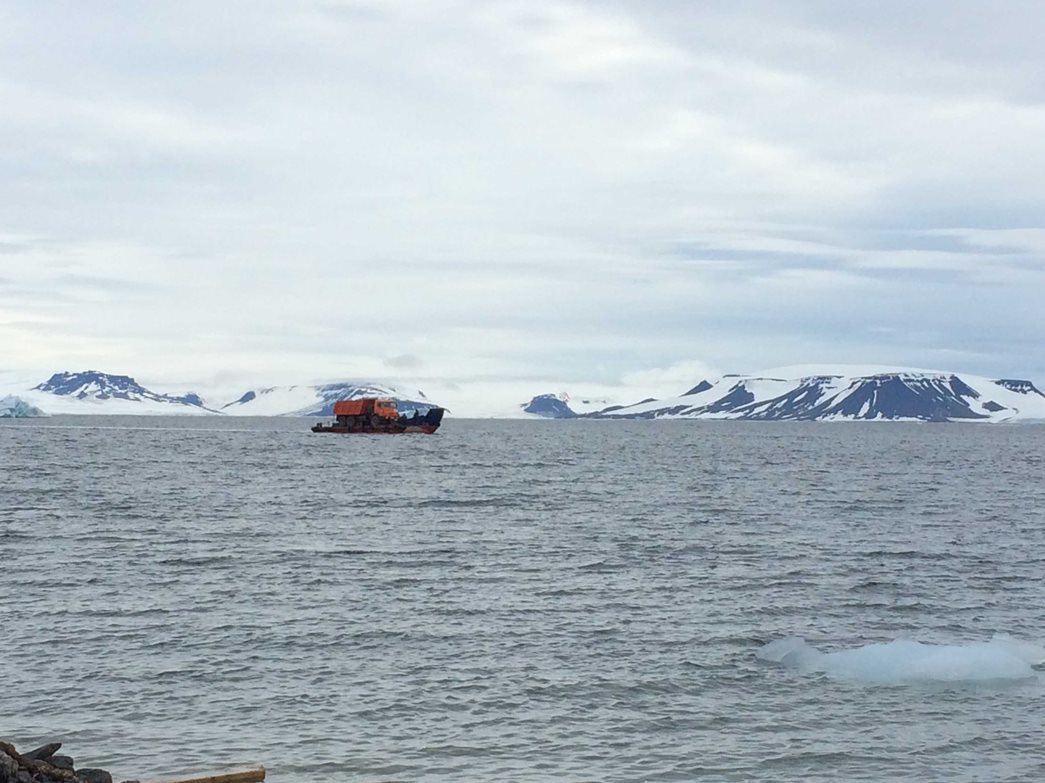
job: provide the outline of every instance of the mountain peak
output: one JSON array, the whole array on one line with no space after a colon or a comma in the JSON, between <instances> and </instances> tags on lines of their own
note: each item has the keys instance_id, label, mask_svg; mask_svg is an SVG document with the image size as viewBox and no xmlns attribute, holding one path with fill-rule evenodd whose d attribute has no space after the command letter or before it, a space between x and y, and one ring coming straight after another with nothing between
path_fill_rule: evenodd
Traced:
<instances>
[{"instance_id":1,"label":"mountain peak","mask_svg":"<svg viewBox=\"0 0 1045 783\"><path fill-rule=\"evenodd\" d=\"M146 395L151 393L129 376L109 374L93 370L77 372L61 372L53 374L47 381L34 387L37 390L63 396L74 395L80 399L90 396L99 399L119 398L131 399L133 395Z\"/></svg>"},{"instance_id":2,"label":"mountain peak","mask_svg":"<svg viewBox=\"0 0 1045 783\"><path fill-rule=\"evenodd\" d=\"M132 376L111 374L94 370L88 370L77 372L63 372L55 373L46 381L34 387L34 390L48 393L62 397L72 397L76 399L102 401L117 399L132 402L152 402L186 406L207 410L199 395L191 392L179 396L153 392L140 384Z\"/></svg>"},{"instance_id":3,"label":"mountain peak","mask_svg":"<svg viewBox=\"0 0 1045 783\"><path fill-rule=\"evenodd\" d=\"M690 396L697 395L714 387L706 378L683 394L682 396Z\"/></svg>"},{"instance_id":4,"label":"mountain peak","mask_svg":"<svg viewBox=\"0 0 1045 783\"><path fill-rule=\"evenodd\" d=\"M549 393L534 396L529 403L521 405L525 413L532 414L546 418L574 418L577 414L569 407L568 403L555 394Z\"/></svg>"}]
</instances>

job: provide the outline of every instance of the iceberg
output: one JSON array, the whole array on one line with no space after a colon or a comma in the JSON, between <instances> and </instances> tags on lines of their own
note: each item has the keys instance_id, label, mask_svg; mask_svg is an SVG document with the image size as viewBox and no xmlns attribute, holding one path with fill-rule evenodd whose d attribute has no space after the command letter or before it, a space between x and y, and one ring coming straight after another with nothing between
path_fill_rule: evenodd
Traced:
<instances>
[{"instance_id":1,"label":"iceberg","mask_svg":"<svg viewBox=\"0 0 1045 783\"><path fill-rule=\"evenodd\" d=\"M20 418L41 417L46 415L42 410L34 406L15 396L5 396L0 398L0 418Z\"/></svg>"},{"instance_id":2,"label":"iceberg","mask_svg":"<svg viewBox=\"0 0 1045 783\"><path fill-rule=\"evenodd\" d=\"M987 642L946 645L927 644L911 640L897 640L833 652L822 652L798 637L785 638L766 644L755 653L757 658L802 673L821 673L844 679L880 684L949 683L981 683L1025 680L1037 677L1034 666L1045 661L1045 647L999 635Z\"/></svg>"}]
</instances>

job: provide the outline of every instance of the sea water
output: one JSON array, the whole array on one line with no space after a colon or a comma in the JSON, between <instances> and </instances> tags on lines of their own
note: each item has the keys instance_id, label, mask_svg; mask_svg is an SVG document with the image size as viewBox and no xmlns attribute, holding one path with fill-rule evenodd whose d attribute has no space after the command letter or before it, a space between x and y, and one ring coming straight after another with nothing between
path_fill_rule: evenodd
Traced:
<instances>
[{"instance_id":1,"label":"sea water","mask_svg":"<svg viewBox=\"0 0 1045 783\"><path fill-rule=\"evenodd\" d=\"M0 735L25 746L58 737L78 762L112 769L119 780L261 762L273 781L1028 781L1045 779L1041 643L1045 636L1045 426L698 422L447 422L435 436L314 435L300 419L55 418L0 425Z\"/></svg>"}]
</instances>

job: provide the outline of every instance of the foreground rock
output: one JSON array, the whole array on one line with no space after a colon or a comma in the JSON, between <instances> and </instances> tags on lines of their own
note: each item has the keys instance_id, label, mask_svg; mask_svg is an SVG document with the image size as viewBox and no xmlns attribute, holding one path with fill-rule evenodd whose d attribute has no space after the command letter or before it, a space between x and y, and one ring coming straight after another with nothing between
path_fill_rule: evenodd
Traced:
<instances>
[{"instance_id":1,"label":"foreground rock","mask_svg":"<svg viewBox=\"0 0 1045 783\"><path fill-rule=\"evenodd\" d=\"M19 753L13 744L0 740L0 783L112 783L112 776L107 770L83 767L76 769L74 760L70 757L56 755L62 744L57 742L49 743L24 753Z\"/></svg>"}]
</instances>

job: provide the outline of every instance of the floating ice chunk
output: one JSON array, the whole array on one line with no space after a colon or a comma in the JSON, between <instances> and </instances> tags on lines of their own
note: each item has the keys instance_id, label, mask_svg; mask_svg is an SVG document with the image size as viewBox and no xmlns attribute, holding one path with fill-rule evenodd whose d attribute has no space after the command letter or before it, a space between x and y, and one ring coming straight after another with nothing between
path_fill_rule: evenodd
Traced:
<instances>
[{"instance_id":1,"label":"floating ice chunk","mask_svg":"<svg viewBox=\"0 0 1045 783\"><path fill-rule=\"evenodd\" d=\"M756 655L760 659L780 664L786 667L802 671L816 670L816 666L824 656L821 652L811 646L803 639L799 637L790 637L772 642L759 649Z\"/></svg>"},{"instance_id":2,"label":"floating ice chunk","mask_svg":"<svg viewBox=\"0 0 1045 783\"><path fill-rule=\"evenodd\" d=\"M1016 639L1007 634L996 634L992 639L990 644L1006 651L1033 666L1036 665L1045 664L1045 647L1035 643Z\"/></svg>"},{"instance_id":3,"label":"floating ice chunk","mask_svg":"<svg viewBox=\"0 0 1045 783\"><path fill-rule=\"evenodd\" d=\"M33 406L18 397L12 396L0 396L0 418L19 418L40 417L45 415L40 409Z\"/></svg>"},{"instance_id":4,"label":"floating ice chunk","mask_svg":"<svg viewBox=\"0 0 1045 783\"><path fill-rule=\"evenodd\" d=\"M867 645L853 649L824 653L809 645L804 639L793 637L772 642L757 650L756 657L803 673L820 672L847 679L876 683L897 684L924 682L981 682L1028 679L1037 676L1031 665L1045 661L1045 649L1038 645L998 635L992 641L953 645L932 645L906 639Z\"/></svg>"}]
</instances>

